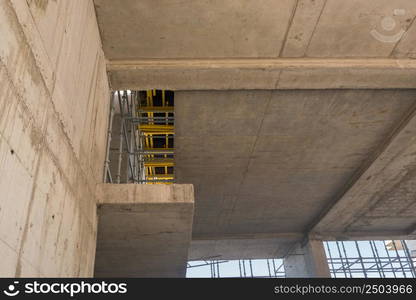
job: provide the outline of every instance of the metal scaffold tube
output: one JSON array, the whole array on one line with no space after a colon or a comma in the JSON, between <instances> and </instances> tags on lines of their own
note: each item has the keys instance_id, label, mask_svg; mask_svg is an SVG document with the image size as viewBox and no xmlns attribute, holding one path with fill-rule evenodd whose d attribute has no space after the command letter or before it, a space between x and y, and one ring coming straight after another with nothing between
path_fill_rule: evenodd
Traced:
<instances>
[{"instance_id":1,"label":"metal scaffold tube","mask_svg":"<svg viewBox=\"0 0 416 300\"><path fill-rule=\"evenodd\" d=\"M121 168L122 164L123 146L123 136L124 138L123 131L124 126L123 119L123 107L124 99L120 96L120 92L118 93L118 97L120 112L120 121L119 140L119 147L118 164L116 178L116 183L120 184L121 180Z\"/></svg>"},{"instance_id":2,"label":"metal scaffold tube","mask_svg":"<svg viewBox=\"0 0 416 300\"><path fill-rule=\"evenodd\" d=\"M110 149L112 137L112 133L113 121L115 112L115 108L114 101L115 93L113 92L111 93L110 106L110 112L107 135L106 157L105 161L104 172L104 182L108 182L112 183L113 181L110 169Z\"/></svg>"}]
</instances>

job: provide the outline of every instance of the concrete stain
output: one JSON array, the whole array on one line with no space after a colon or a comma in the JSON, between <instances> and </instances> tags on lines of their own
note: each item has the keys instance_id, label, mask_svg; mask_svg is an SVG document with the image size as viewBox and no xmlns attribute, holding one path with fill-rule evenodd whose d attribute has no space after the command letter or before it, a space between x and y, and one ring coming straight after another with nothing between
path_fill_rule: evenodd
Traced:
<instances>
[{"instance_id":1,"label":"concrete stain","mask_svg":"<svg viewBox=\"0 0 416 300\"><path fill-rule=\"evenodd\" d=\"M30 134L30 138L31 144L34 149L38 149L41 147L42 143L44 140L44 136L42 132L36 128L32 127Z\"/></svg>"},{"instance_id":2,"label":"concrete stain","mask_svg":"<svg viewBox=\"0 0 416 300\"><path fill-rule=\"evenodd\" d=\"M37 184L36 183L40 168L40 164L42 156L42 152L41 152L38 158L33 183L30 197L27 210L26 213L26 219L24 229L22 235L21 242L18 254L17 261L16 269L15 273L15 277L21 277L22 273L22 265L21 265L23 257L23 253L27 240L28 230L29 232L30 219L33 205L35 193L37 188Z\"/></svg>"},{"instance_id":3,"label":"concrete stain","mask_svg":"<svg viewBox=\"0 0 416 300\"><path fill-rule=\"evenodd\" d=\"M36 7L43 11L46 11L46 9L49 3L49 0L29 0L28 3L30 6L33 3ZM56 2L56 0L52 0L55 2Z\"/></svg>"},{"instance_id":4,"label":"concrete stain","mask_svg":"<svg viewBox=\"0 0 416 300\"><path fill-rule=\"evenodd\" d=\"M20 47L15 52L17 52L16 61L12 62L15 66L23 66L24 69L28 71L35 85L42 83L42 78L39 70L36 64L36 60L32 52L26 39L22 28L12 7L9 7L9 10L6 11L7 21L11 26L14 36L18 38ZM35 0L35 5L37 2L40 6L42 2L46 2L46 8L48 0ZM34 0L29 0L29 4Z\"/></svg>"}]
</instances>

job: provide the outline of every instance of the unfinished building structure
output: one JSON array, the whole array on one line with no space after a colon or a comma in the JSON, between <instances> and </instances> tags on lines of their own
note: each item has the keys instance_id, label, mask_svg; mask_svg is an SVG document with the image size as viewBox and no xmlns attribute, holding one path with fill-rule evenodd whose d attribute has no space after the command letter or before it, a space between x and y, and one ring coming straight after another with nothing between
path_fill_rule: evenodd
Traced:
<instances>
[{"instance_id":1,"label":"unfinished building structure","mask_svg":"<svg viewBox=\"0 0 416 300\"><path fill-rule=\"evenodd\" d=\"M76 276L184 277L188 261L206 259L227 260L283 258L287 276L330 277L323 241L372 240L411 240L416 238L416 22L416 2L412 0L280 0L177 1L173 0L0 0L0 256L0 276Z\"/></svg>"}]
</instances>

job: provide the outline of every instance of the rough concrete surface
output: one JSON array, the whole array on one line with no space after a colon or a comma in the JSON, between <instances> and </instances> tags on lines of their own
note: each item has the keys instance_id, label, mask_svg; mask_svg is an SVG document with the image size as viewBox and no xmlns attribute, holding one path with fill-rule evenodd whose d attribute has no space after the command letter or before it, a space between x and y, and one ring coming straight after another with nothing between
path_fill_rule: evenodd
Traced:
<instances>
[{"instance_id":1,"label":"rough concrete surface","mask_svg":"<svg viewBox=\"0 0 416 300\"><path fill-rule=\"evenodd\" d=\"M175 97L175 112L176 182L181 183L193 183L195 187L195 214L192 239L199 240L191 250L198 252L196 245L203 245L202 241L224 240L231 237L244 239L244 235L279 234L299 235L308 231L309 227L334 200L338 194L372 154L379 148L413 107L416 95L414 90L293 90L289 91L210 91L176 92ZM256 257L268 256L281 246L276 243L269 248L258 244ZM244 255L245 248L236 247L234 256ZM213 251L209 256L221 254L211 246ZM348 206L349 212L356 213L353 206ZM257 241L253 238L251 247L255 248ZM414 210L407 212L414 217ZM396 226L408 226L408 222Z\"/></svg>"},{"instance_id":2,"label":"rough concrete surface","mask_svg":"<svg viewBox=\"0 0 416 300\"><path fill-rule=\"evenodd\" d=\"M374 157L370 157L370 164L363 164L363 168L350 182L345 189L340 191L339 198L320 220L313 229L315 234L327 236L335 235L339 238L343 236L347 237L355 235L376 236L401 235L416 238L416 206L415 193L416 171L415 167L416 161L416 147L415 143L416 125L415 111L413 107L402 120L398 127L381 147L379 152Z\"/></svg>"},{"instance_id":3,"label":"rough concrete surface","mask_svg":"<svg viewBox=\"0 0 416 300\"><path fill-rule=\"evenodd\" d=\"M248 258L283 257L306 236L321 239L416 238L415 166L416 40L416 0L279 0L180 1L176 0L0 0L0 213L0 276L93 276L97 231L97 200L101 202L99 239L104 246L102 254L114 255L115 240L136 262L130 266L124 257L114 256L113 264L122 263L129 276L182 276L193 227L189 258ZM175 89L175 153L177 182L195 185L195 217L192 225L191 191L184 192L180 185L169 187L119 186L95 188L103 179L110 94L107 72L113 89ZM101 256L95 274L109 274L103 261ZM169 244L172 251L166 254L164 244ZM113 268L114 274L121 275L122 269Z\"/></svg>"},{"instance_id":4,"label":"rough concrete surface","mask_svg":"<svg viewBox=\"0 0 416 300\"><path fill-rule=\"evenodd\" d=\"M97 186L97 195L100 205L98 211L99 218L98 225L97 252L95 270L95 276L100 277L185 277L192 229L193 207L194 198L192 185L169 185L106 184Z\"/></svg>"},{"instance_id":5,"label":"rough concrete surface","mask_svg":"<svg viewBox=\"0 0 416 300\"><path fill-rule=\"evenodd\" d=\"M109 60L152 58L196 58L253 57L257 58L300 57L416 57L415 37L410 34L415 29L416 3L412 0L379 0L373 1L351 0L347 1L337 0L260 0L256 1L242 0L181 1L177 0L124 0L122 5L113 0L94 0L105 53ZM372 31L377 32L375 36Z\"/></svg>"},{"instance_id":6,"label":"rough concrete surface","mask_svg":"<svg viewBox=\"0 0 416 300\"><path fill-rule=\"evenodd\" d=\"M95 184L102 181L108 110L109 92L104 59L92 1L76 0L38 1L0 0L0 148L0 249L1 263L0 276L15 277L92 276L95 256L96 216Z\"/></svg>"},{"instance_id":7,"label":"rough concrete surface","mask_svg":"<svg viewBox=\"0 0 416 300\"><path fill-rule=\"evenodd\" d=\"M285 257L288 253L294 244L304 237L302 233L296 234L254 234L234 235L200 236L192 240L189 252L189 260L194 260L227 259L233 260L244 259L255 259L272 258Z\"/></svg>"},{"instance_id":8,"label":"rough concrete surface","mask_svg":"<svg viewBox=\"0 0 416 300\"><path fill-rule=\"evenodd\" d=\"M246 59L158 59L109 61L108 65L109 77L113 89L134 89L141 90L158 88L159 89L182 90L248 90L263 89L267 90L282 89L369 89L415 88L416 84L416 61L412 59L329 59L325 58L315 59L308 58Z\"/></svg>"},{"instance_id":9,"label":"rough concrete surface","mask_svg":"<svg viewBox=\"0 0 416 300\"><path fill-rule=\"evenodd\" d=\"M331 278L331 276L328 264L323 242L320 240L310 240L304 245L300 244L296 244L294 248L291 251L289 255L285 257L284 262L285 276L289 278L309 278L318 277Z\"/></svg>"},{"instance_id":10,"label":"rough concrete surface","mask_svg":"<svg viewBox=\"0 0 416 300\"><path fill-rule=\"evenodd\" d=\"M122 5L112 0L94 0L105 54L109 60L108 67L111 86L115 89L151 89L155 88L179 90L303 89L362 88L370 89L383 88L412 88L416 86L414 65L410 68L405 60L416 58L416 3L412 0L375 0L371 1L353 0L349 1L335 0L262 0L253 2L249 0L206 1L148 0L143 1L125 0ZM332 66L331 59L335 60L336 67ZM381 64L377 59L384 59ZM304 64L312 60L308 66Z\"/></svg>"}]
</instances>

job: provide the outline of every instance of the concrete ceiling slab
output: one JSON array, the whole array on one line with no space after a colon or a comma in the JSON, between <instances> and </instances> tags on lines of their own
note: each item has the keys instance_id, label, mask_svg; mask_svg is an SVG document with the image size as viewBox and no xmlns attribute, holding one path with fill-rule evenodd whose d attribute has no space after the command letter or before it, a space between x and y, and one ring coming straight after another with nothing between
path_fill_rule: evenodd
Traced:
<instances>
[{"instance_id":1,"label":"concrete ceiling slab","mask_svg":"<svg viewBox=\"0 0 416 300\"><path fill-rule=\"evenodd\" d=\"M195 183L195 216L193 230L193 240L205 240L211 235L224 239L231 236L292 233L301 234L307 232L308 227L333 200L363 164L378 148L391 133L415 103L416 92L412 90L347 90L293 91L212 91L176 92L175 97L176 148L186 150L176 152L177 183ZM259 248L256 257L270 253L271 249ZM234 249L238 254L241 249Z\"/></svg>"},{"instance_id":2,"label":"concrete ceiling slab","mask_svg":"<svg viewBox=\"0 0 416 300\"><path fill-rule=\"evenodd\" d=\"M416 127L415 109L413 106L408 112L388 138L381 146L378 152L369 159L355 175L346 187L340 192L335 202L320 217L318 222L311 228L311 232L323 236L352 236L357 235L370 237L385 236L407 236L407 239L415 238L416 221L416 202L414 198L416 177L416 147L415 143Z\"/></svg>"},{"instance_id":3,"label":"concrete ceiling slab","mask_svg":"<svg viewBox=\"0 0 416 300\"><path fill-rule=\"evenodd\" d=\"M113 89L170 89L174 90L249 89L298 89L365 88L369 89L388 88L415 88L415 66L408 60L416 57L415 35L416 29L416 3L412 0L373 0L369 1L355 0L348 1L334 0L260 0L255 2L248 0L207 1L151 0L125 0L121 3L113 0L94 0L104 51L107 59L110 82Z\"/></svg>"},{"instance_id":4,"label":"concrete ceiling slab","mask_svg":"<svg viewBox=\"0 0 416 300\"><path fill-rule=\"evenodd\" d=\"M125 0L121 3L113 0L94 0L99 25L105 54L111 60L149 58L205 58L246 57L262 58L284 57L415 57L414 46L410 41L415 39L409 33L415 29L416 3L412 0L373 0L369 1L355 0L348 1L332 0L282 0L278 1L270 0L230 0L190 1L168 0Z\"/></svg>"},{"instance_id":5,"label":"concrete ceiling slab","mask_svg":"<svg viewBox=\"0 0 416 300\"><path fill-rule=\"evenodd\" d=\"M307 57L389 57L399 53L393 51L398 44L406 45L406 39L412 38L406 33L413 25L416 14L416 5L414 1L404 0L393 1L387 0L364 1L358 0L343 1L335 0L328 0L324 5L319 20L316 25L315 30L306 53ZM399 56L406 55L403 51ZM416 53L410 54L410 51L407 55L415 55Z\"/></svg>"},{"instance_id":6,"label":"concrete ceiling slab","mask_svg":"<svg viewBox=\"0 0 416 300\"><path fill-rule=\"evenodd\" d=\"M292 12L294 8L295 0L280 0L278 6L274 0L247 1L233 0L226 1L218 0L203 1L151 0L140 1L132 0L123 0L122 4L112 0L94 0L105 53L110 60L119 59L185 57L272 57L278 55L283 43Z\"/></svg>"}]
</instances>

